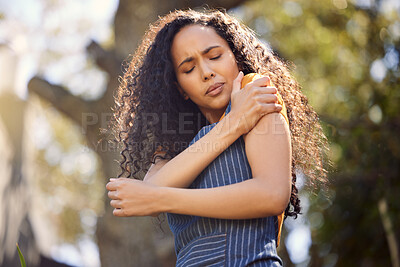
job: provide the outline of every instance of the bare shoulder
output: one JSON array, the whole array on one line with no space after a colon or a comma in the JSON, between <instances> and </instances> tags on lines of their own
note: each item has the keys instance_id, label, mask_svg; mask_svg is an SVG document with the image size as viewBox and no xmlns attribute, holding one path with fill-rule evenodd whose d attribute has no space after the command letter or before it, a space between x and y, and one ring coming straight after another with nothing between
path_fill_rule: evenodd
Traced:
<instances>
[{"instance_id":1,"label":"bare shoulder","mask_svg":"<svg viewBox=\"0 0 400 267\"><path fill-rule=\"evenodd\" d=\"M284 116L280 113L271 113L262 117L253 129L249 132L245 138L245 149L247 158L254 178L263 180L267 182L268 186L273 186L276 190L275 200L282 204L282 210L286 208L290 193L291 178L291 138L288 124Z\"/></svg>"},{"instance_id":2,"label":"bare shoulder","mask_svg":"<svg viewBox=\"0 0 400 267\"><path fill-rule=\"evenodd\" d=\"M249 139L255 139L262 138L268 136L271 138L285 138L290 137L290 133L289 126L283 114L279 113L271 113L265 115L259 120L254 128L248 133L243 136L246 143Z\"/></svg>"}]
</instances>

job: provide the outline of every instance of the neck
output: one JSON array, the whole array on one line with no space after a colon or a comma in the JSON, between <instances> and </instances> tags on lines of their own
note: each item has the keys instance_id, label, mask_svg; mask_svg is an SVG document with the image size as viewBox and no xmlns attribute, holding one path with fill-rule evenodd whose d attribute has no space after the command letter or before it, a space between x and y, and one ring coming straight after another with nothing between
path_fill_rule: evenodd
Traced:
<instances>
[{"instance_id":1,"label":"neck","mask_svg":"<svg viewBox=\"0 0 400 267\"><path fill-rule=\"evenodd\" d=\"M199 107L200 110L210 124L212 124L219 121L220 119L224 113L226 109L226 107L222 109L214 110L216 109L210 109Z\"/></svg>"}]
</instances>

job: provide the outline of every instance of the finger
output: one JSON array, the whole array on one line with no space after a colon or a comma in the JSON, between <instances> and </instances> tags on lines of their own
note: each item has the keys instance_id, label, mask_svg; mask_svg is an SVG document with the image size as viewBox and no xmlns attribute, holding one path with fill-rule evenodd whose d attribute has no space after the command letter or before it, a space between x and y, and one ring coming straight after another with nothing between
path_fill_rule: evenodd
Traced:
<instances>
[{"instance_id":1,"label":"finger","mask_svg":"<svg viewBox=\"0 0 400 267\"><path fill-rule=\"evenodd\" d=\"M117 189L118 182L116 181L110 181L112 182L108 182L106 185L106 189L112 191Z\"/></svg>"},{"instance_id":2,"label":"finger","mask_svg":"<svg viewBox=\"0 0 400 267\"><path fill-rule=\"evenodd\" d=\"M256 76L261 78L259 78L255 79L250 83L254 85L252 86L260 86L265 87L270 86L271 81L269 77L267 76Z\"/></svg>"},{"instance_id":3,"label":"finger","mask_svg":"<svg viewBox=\"0 0 400 267\"><path fill-rule=\"evenodd\" d=\"M119 200L120 198L118 196L118 192L116 191L109 191L108 193L108 197L111 199Z\"/></svg>"},{"instance_id":4,"label":"finger","mask_svg":"<svg viewBox=\"0 0 400 267\"><path fill-rule=\"evenodd\" d=\"M131 181L132 179L124 177L120 177L122 178L110 178L110 181L119 182L127 181Z\"/></svg>"},{"instance_id":5,"label":"finger","mask_svg":"<svg viewBox=\"0 0 400 267\"><path fill-rule=\"evenodd\" d=\"M267 86L269 87L255 87L251 88L256 94L265 95L272 95L277 96L278 91L275 87L271 86Z\"/></svg>"},{"instance_id":6,"label":"finger","mask_svg":"<svg viewBox=\"0 0 400 267\"><path fill-rule=\"evenodd\" d=\"M242 71L240 71L238 75L233 82L232 93L232 94L240 90L241 88L241 82L244 75Z\"/></svg>"},{"instance_id":7,"label":"finger","mask_svg":"<svg viewBox=\"0 0 400 267\"><path fill-rule=\"evenodd\" d=\"M278 98L276 94L269 94L261 93L263 94L259 94L253 98L263 103L269 104L278 103Z\"/></svg>"},{"instance_id":8,"label":"finger","mask_svg":"<svg viewBox=\"0 0 400 267\"><path fill-rule=\"evenodd\" d=\"M126 217L125 213L123 209L114 209L113 211L113 215L115 216L122 217Z\"/></svg>"},{"instance_id":9,"label":"finger","mask_svg":"<svg viewBox=\"0 0 400 267\"><path fill-rule=\"evenodd\" d=\"M275 104L263 104L263 110L262 114L264 115L272 113L279 112L282 110L282 106L279 104L273 103Z\"/></svg>"},{"instance_id":10,"label":"finger","mask_svg":"<svg viewBox=\"0 0 400 267\"><path fill-rule=\"evenodd\" d=\"M276 87L272 86L268 86L266 87L261 87L266 89L264 89L266 93L277 94L277 92L278 92Z\"/></svg>"},{"instance_id":11,"label":"finger","mask_svg":"<svg viewBox=\"0 0 400 267\"><path fill-rule=\"evenodd\" d=\"M118 209L122 208L121 203L121 201L119 200L114 200L114 199L110 201L110 205L115 208L119 208Z\"/></svg>"}]
</instances>

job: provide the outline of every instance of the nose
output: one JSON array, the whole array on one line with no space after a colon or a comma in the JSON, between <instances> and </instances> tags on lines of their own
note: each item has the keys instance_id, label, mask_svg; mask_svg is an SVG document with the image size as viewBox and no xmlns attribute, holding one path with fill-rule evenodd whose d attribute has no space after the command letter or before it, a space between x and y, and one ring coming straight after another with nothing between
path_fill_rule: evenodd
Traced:
<instances>
[{"instance_id":1,"label":"nose","mask_svg":"<svg viewBox=\"0 0 400 267\"><path fill-rule=\"evenodd\" d=\"M208 73L208 74L204 76L204 81L206 81L216 76L215 75L213 72L212 72Z\"/></svg>"},{"instance_id":2,"label":"nose","mask_svg":"<svg viewBox=\"0 0 400 267\"><path fill-rule=\"evenodd\" d=\"M201 66L201 68L202 72L201 70L202 79L203 81L207 81L212 78L215 77L215 73L212 68L205 63L204 62Z\"/></svg>"}]
</instances>

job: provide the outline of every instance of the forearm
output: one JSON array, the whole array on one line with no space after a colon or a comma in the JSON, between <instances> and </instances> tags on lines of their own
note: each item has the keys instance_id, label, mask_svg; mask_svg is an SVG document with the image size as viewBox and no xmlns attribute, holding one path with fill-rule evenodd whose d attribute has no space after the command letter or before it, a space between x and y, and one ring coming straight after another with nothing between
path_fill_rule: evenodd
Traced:
<instances>
[{"instance_id":1,"label":"forearm","mask_svg":"<svg viewBox=\"0 0 400 267\"><path fill-rule=\"evenodd\" d=\"M165 187L170 187L185 188L189 186L203 170L237 139L242 135L235 125L236 119L230 113L217 124L213 128L213 129L204 136L168 162L159 170L155 174L146 176L145 181L152 184Z\"/></svg>"},{"instance_id":2,"label":"forearm","mask_svg":"<svg viewBox=\"0 0 400 267\"><path fill-rule=\"evenodd\" d=\"M206 217L225 219L244 219L257 218L281 214L288 204L289 199L285 199L285 192L281 191L286 189L280 185L267 184L265 180L254 178L238 183L220 187L201 189L160 188L160 195L159 199L161 212L165 212Z\"/></svg>"}]
</instances>

